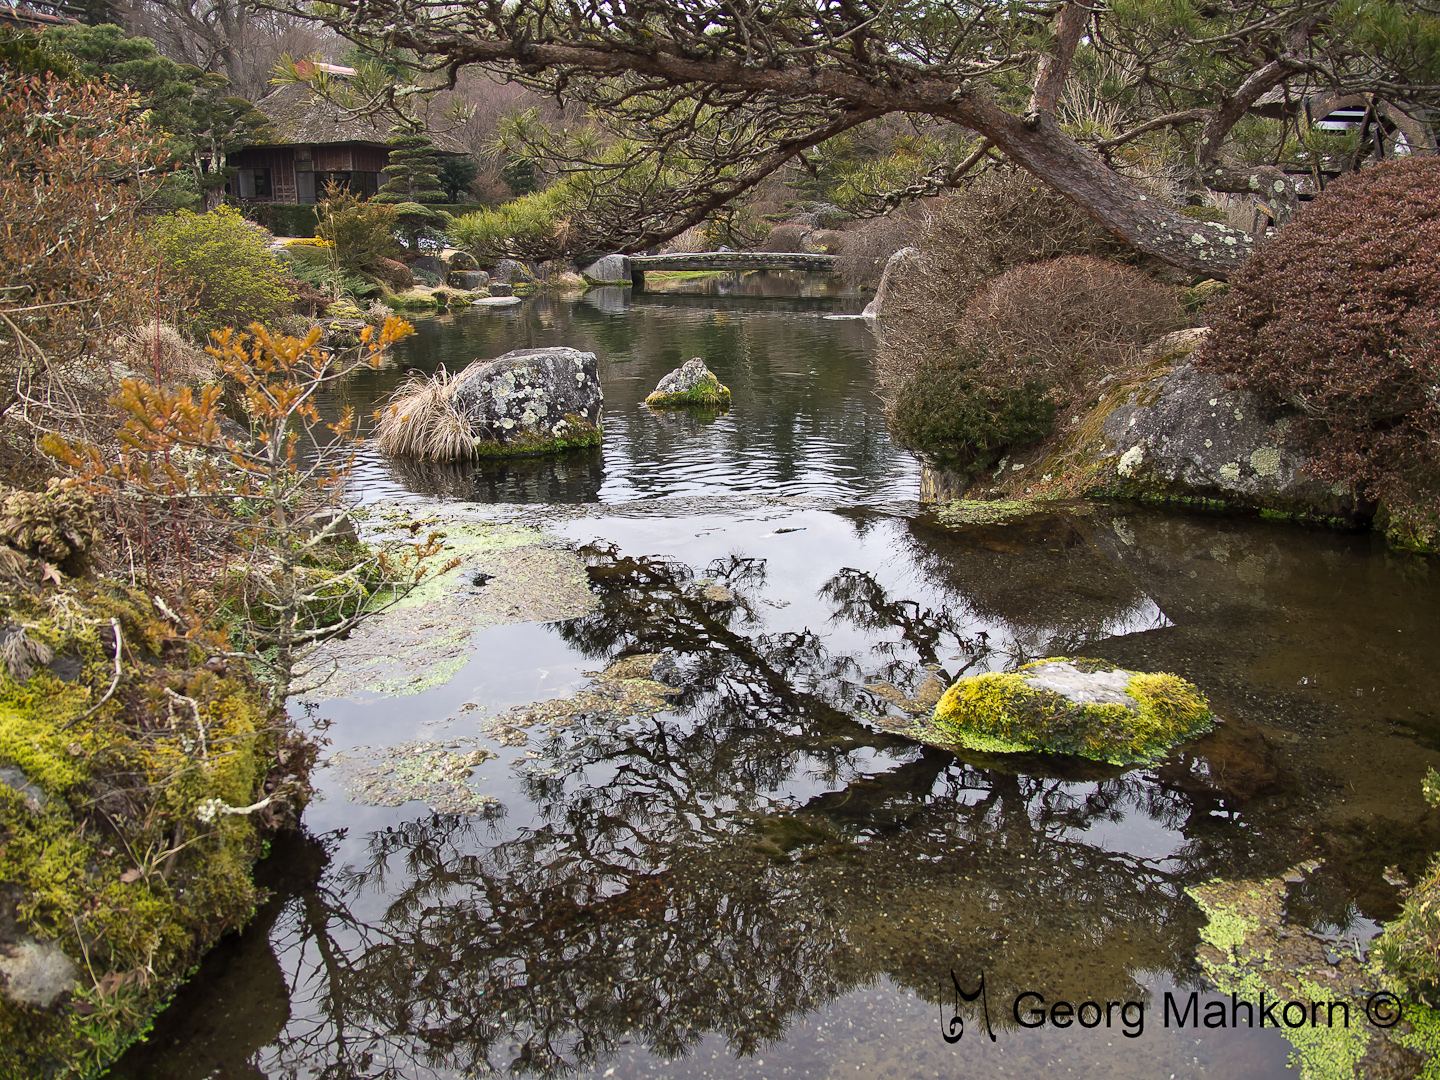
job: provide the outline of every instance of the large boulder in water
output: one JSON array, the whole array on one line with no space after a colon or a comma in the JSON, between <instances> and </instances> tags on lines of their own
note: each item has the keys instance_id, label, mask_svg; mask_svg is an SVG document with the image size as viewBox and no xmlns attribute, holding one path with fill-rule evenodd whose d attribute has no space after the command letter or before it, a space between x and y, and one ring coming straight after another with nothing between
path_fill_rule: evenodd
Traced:
<instances>
[{"instance_id":1,"label":"large boulder in water","mask_svg":"<svg viewBox=\"0 0 1440 1080\"><path fill-rule=\"evenodd\" d=\"M612 254L603 257L580 270L580 274L586 283L594 286L605 285L619 285L626 288L632 284L630 260L626 255Z\"/></svg>"},{"instance_id":2,"label":"large boulder in water","mask_svg":"<svg viewBox=\"0 0 1440 1080\"><path fill-rule=\"evenodd\" d=\"M603 400L595 354L565 347L552 347L513 351L493 360L473 363L458 374L448 386L448 401L467 424L475 440L474 452L478 456L543 453L573 447L599 445L601 435L600 420Z\"/></svg>"},{"instance_id":3,"label":"large boulder in water","mask_svg":"<svg viewBox=\"0 0 1440 1080\"><path fill-rule=\"evenodd\" d=\"M652 408L674 408L692 406L715 408L726 408L730 403L731 393L708 368L700 357L695 357L663 377L655 389L645 400L645 404Z\"/></svg>"},{"instance_id":4,"label":"large boulder in water","mask_svg":"<svg viewBox=\"0 0 1440 1080\"><path fill-rule=\"evenodd\" d=\"M1192 684L1172 674L1129 671L1100 660L1053 658L1030 663L1013 672L996 672L960 679L945 692L919 738L934 745L993 753L1042 752L1069 754L1118 765L1153 761L1174 746L1210 730L1215 720L1206 700Z\"/></svg>"}]
</instances>

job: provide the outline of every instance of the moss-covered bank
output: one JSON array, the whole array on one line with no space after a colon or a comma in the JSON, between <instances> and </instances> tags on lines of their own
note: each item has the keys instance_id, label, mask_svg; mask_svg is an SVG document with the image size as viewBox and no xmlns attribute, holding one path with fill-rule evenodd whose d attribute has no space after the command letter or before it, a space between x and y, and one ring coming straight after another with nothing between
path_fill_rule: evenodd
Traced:
<instances>
[{"instance_id":1,"label":"moss-covered bank","mask_svg":"<svg viewBox=\"0 0 1440 1080\"><path fill-rule=\"evenodd\" d=\"M0 664L0 955L9 954L6 992L0 994L0 1076L92 1076L140 1034L205 948L250 917L259 898L250 871L263 846L263 833L302 805L311 749L267 713L263 690L222 658L223 638L179 626L140 589L91 579L39 593L25 586L0 587L0 653L8 663Z\"/></svg>"}]
</instances>

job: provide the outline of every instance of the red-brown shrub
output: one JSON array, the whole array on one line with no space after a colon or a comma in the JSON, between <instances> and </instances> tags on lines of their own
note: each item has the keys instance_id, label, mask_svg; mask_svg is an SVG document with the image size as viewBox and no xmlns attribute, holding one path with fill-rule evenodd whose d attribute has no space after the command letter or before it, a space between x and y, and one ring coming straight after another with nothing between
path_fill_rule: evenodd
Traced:
<instances>
[{"instance_id":1,"label":"red-brown shrub","mask_svg":"<svg viewBox=\"0 0 1440 1080\"><path fill-rule=\"evenodd\" d=\"M1197 361L1204 367L1229 374L1271 404L1293 406L1304 420L1292 430L1311 455L1309 469L1326 481L1353 483L1365 494L1383 501L1392 514L1409 515L1413 528L1432 533L1440 486L1440 213L1440 159L1428 157L1386 163L1339 180L1247 261L1213 315L1214 332Z\"/></svg>"},{"instance_id":2,"label":"red-brown shrub","mask_svg":"<svg viewBox=\"0 0 1440 1080\"><path fill-rule=\"evenodd\" d=\"M1056 405L1063 409L1090 397L1099 378L1124 366L1145 343L1186 324L1178 289L1161 283L1131 267L1087 256L1073 256L1013 267L979 290L965 307L955 332L961 346L986 357L986 375L997 385L1018 385L1037 379L1047 387Z\"/></svg>"}]
</instances>

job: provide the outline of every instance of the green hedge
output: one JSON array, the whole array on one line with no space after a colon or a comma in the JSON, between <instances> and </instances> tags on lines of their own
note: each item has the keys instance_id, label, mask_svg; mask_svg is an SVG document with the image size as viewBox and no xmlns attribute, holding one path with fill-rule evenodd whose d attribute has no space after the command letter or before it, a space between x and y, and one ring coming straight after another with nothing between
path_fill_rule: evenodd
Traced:
<instances>
[{"instance_id":1,"label":"green hedge","mask_svg":"<svg viewBox=\"0 0 1440 1080\"><path fill-rule=\"evenodd\" d=\"M269 203L244 203L240 208L245 217L262 225L276 236L299 237L315 237L318 224L316 207L312 205Z\"/></svg>"}]
</instances>

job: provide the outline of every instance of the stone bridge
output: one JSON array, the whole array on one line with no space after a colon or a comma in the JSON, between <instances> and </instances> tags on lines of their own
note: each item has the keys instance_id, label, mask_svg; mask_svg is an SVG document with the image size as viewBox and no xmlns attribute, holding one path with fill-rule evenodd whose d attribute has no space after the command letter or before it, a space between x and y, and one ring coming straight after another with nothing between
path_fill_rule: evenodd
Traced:
<instances>
[{"instance_id":1,"label":"stone bridge","mask_svg":"<svg viewBox=\"0 0 1440 1080\"><path fill-rule=\"evenodd\" d=\"M629 256L632 286L636 292L644 290L644 276L647 271L695 271L722 272L770 269L834 273L837 256L799 252L724 252L679 253L649 256Z\"/></svg>"}]
</instances>

